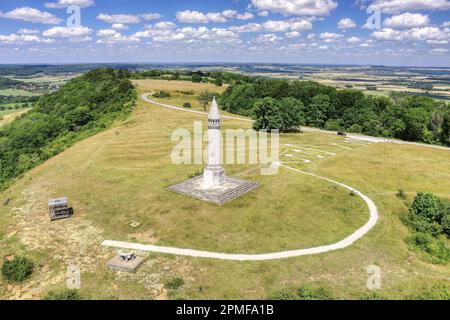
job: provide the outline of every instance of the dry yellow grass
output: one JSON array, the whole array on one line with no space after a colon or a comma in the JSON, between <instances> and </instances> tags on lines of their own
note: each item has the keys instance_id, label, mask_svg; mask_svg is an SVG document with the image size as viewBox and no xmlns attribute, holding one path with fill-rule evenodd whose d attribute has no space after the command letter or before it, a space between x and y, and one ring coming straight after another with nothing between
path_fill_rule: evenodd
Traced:
<instances>
[{"instance_id":1,"label":"dry yellow grass","mask_svg":"<svg viewBox=\"0 0 450 320\"><path fill-rule=\"evenodd\" d=\"M187 81L179 81L157 80L148 80L134 80L134 83L139 87L142 92L148 92L162 90L173 91L171 92L178 91L192 90L196 93L199 93L203 90L208 90L212 92L221 92L225 90L227 86L226 85L219 87L213 84L209 83L195 83Z\"/></svg>"},{"instance_id":2,"label":"dry yellow grass","mask_svg":"<svg viewBox=\"0 0 450 320\"><path fill-rule=\"evenodd\" d=\"M79 143L70 149L33 170L0 196L0 205L10 198L9 204L0 206L0 256L22 253L32 257L39 266L31 279L21 287L0 282L0 296L4 298L39 298L44 291L64 286L66 269L69 263L77 263L82 269L82 293L92 298L166 298L163 281L174 276L182 276L186 283L175 296L186 298L264 298L277 289L302 283L312 283L328 287L337 298L357 298L366 292L366 265L377 264L382 270L382 295L399 298L425 285L449 281L450 273L449 266L433 266L422 261L408 249L404 240L408 232L397 217L406 210L405 203L394 196L399 187L408 192L408 202L416 191L430 191L446 197L450 188L450 151L386 144L361 145L348 143L341 137L320 133L288 134L281 137L283 152L282 161L288 161L286 153L310 159L311 163L294 165L338 180L356 187L375 200L380 209L380 222L369 234L347 249L320 255L268 262L229 262L158 255L151 255L143 267L134 276L105 269L106 260L114 251L100 248L101 240L109 238L213 250L259 252L301 247L336 241L367 220L367 210L361 202L340 189L304 176L284 171L274 177L260 177L252 167L227 166L228 173L264 182L260 189L221 208L169 192L164 187L183 180L202 166L175 166L170 161L170 134L174 128L184 127L190 129L199 116L156 107L139 100L138 107L126 122ZM77 212L72 219L53 223L48 222L46 198L67 195ZM179 91L196 84L171 82L171 87L162 87L163 83L146 80L139 92L159 90ZM333 152L336 156L323 154L321 159L316 152L296 153L296 147L285 145L290 144ZM249 124L226 120L223 126L231 128ZM130 226L132 220L142 223L137 229Z\"/></svg>"},{"instance_id":3,"label":"dry yellow grass","mask_svg":"<svg viewBox=\"0 0 450 320\"><path fill-rule=\"evenodd\" d=\"M18 111L14 112L1 116L0 117L0 126L6 125L7 124L11 122L19 116L27 112L29 110L16 110Z\"/></svg>"}]
</instances>

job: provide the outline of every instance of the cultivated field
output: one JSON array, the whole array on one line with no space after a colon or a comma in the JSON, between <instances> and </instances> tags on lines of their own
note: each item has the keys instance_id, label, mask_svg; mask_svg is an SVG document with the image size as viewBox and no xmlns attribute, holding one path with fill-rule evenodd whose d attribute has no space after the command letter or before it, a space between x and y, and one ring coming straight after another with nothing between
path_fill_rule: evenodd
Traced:
<instances>
[{"instance_id":1,"label":"cultivated field","mask_svg":"<svg viewBox=\"0 0 450 320\"><path fill-rule=\"evenodd\" d=\"M234 253L262 253L302 248L335 242L344 238L368 220L368 210L364 203L348 191L305 175L297 174L282 168L277 176L259 176L259 166L225 166L228 174L263 183L260 188L222 207L211 205L167 191L166 187L181 181L201 169L201 165L174 165L169 154L176 143L171 141L171 133L179 127L192 131L194 121L201 120L206 129L205 116L161 108L140 100L131 117L113 128L81 142L28 173L0 196L0 256L27 255L36 262L37 268L31 279L21 286L0 283L0 298L39 298L51 289L65 288L67 265L78 264L82 273L82 294L91 298L119 299L214 298L230 299L234 298L265 299L281 289L306 284L325 287L337 298L362 298L375 296L366 287L367 274L366 267L375 264L382 269L382 289L376 294L390 298L404 298L434 284L449 282L450 266L430 265L420 255L409 250L405 240L409 232L399 219L417 191L429 191L450 199L450 151L413 146L363 143L324 133L302 133L281 135L282 162L350 185L360 190L375 201L380 211L380 219L375 228L349 248L324 254L267 262L246 262L222 261L151 254L135 275L107 270L106 261L115 254L113 249L100 247L100 243L106 239ZM191 102L195 109L202 109L195 98L201 90L220 91L215 85L153 80L138 80L139 93L167 90L172 94L164 102L180 106L185 102ZM67 196L75 209L75 216L69 220L50 223L46 206L47 198ZM166 280L181 276L185 283L178 291L168 291L163 287ZM234 120L223 120L223 128L248 128L251 124ZM407 191L407 201L395 197L398 189ZM180 93L192 89L194 94ZM140 225L132 228L132 222Z\"/></svg>"}]
</instances>

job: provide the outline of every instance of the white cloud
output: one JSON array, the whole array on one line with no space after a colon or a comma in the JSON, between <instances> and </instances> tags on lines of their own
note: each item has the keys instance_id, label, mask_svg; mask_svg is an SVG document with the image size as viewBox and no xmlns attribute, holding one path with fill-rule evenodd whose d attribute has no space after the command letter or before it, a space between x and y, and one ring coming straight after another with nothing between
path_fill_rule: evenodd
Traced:
<instances>
[{"instance_id":1,"label":"white cloud","mask_svg":"<svg viewBox=\"0 0 450 320\"><path fill-rule=\"evenodd\" d=\"M414 28L406 32L406 37L415 40L442 40L448 38L449 36L448 32L443 31L436 27L424 27L422 28Z\"/></svg>"},{"instance_id":2,"label":"white cloud","mask_svg":"<svg viewBox=\"0 0 450 320\"><path fill-rule=\"evenodd\" d=\"M136 24L140 22L140 18L139 17L134 15L118 14L111 15L102 13L100 13L96 18L107 23L114 24L120 23L123 24Z\"/></svg>"},{"instance_id":3,"label":"white cloud","mask_svg":"<svg viewBox=\"0 0 450 320\"><path fill-rule=\"evenodd\" d=\"M246 13L236 15L236 19L241 20L249 20L254 18L254 15L253 14L249 12L244 12Z\"/></svg>"},{"instance_id":4,"label":"white cloud","mask_svg":"<svg viewBox=\"0 0 450 320\"><path fill-rule=\"evenodd\" d=\"M294 21L285 21L281 20L273 21L275 20L270 20L265 22L262 25L265 30L271 32L285 32L289 30L296 31L301 31L308 30L312 29L312 23L306 20Z\"/></svg>"},{"instance_id":5,"label":"white cloud","mask_svg":"<svg viewBox=\"0 0 450 320\"><path fill-rule=\"evenodd\" d=\"M132 24L137 24L141 22L141 19L148 20L156 20L161 18L161 15L158 13L150 13L138 15L124 14L113 14L113 15L101 13L96 17L99 20L103 21L110 24L121 24L125 25Z\"/></svg>"},{"instance_id":6,"label":"white cloud","mask_svg":"<svg viewBox=\"0 0 450 320\"><path fill-rule=\"evenodd\" d=\"M430 22L428 15L424 15L416 13L415 14L407 12L402 14L390 17L386 19L383 24L385 27L392 28L405 28L420 27L428 25Z\"/></svg>"},{"instance_id":7,"label":"white cloud","mask_svg":"<svg viewBox=\"0 0 450 320\"><path fill-rule=\"evenodd\" d=\"M450 21L447 21L443 23L442 26L443 27L450 27Z\"/></svg>"},{"instance_id":8,"label":"white cloud","mask_svg":"<svg viewBox=\"0 0 450 320\"><path fill-rule=\"evenodd\" d=\"M82 38L87 36L91 34L92 30L92 29L85 27L55 27L50 29L43 32L43 36L53 38Z\"/></svg>"},{"instance_id":9,"label":"white cloud","mask_svg":"<svg viewBox=\"0 0 450 320\"><path fill-rule=\"evenodd\" d=\"M141 17L145 20L157 20L161 18L162 17L161 14L157 13L145 13L147 14L142 14Z\"/></svg>"},{"instance_id":10,"label":"white cloud","mask_svg":"<svg viewBox=\"0 0 450 320\"><path fill-rule=\"evenodd\" d=\"M265 34L257 37L256 41L259 42L275 42L279 40L281 40L281 38L280 38L274 34Z\"/></svg>"},{"instance_id":11,"label":"white cloud","mask_svg":"<svg viewBox=\"0 0 450 320\"><path fill-rule=\"evenodd\" d=\"M341 19L338 23L338 29L342 29L344 30L354 28L356 27L356 24L353 20L349 18L344 18L346 19Z\"/></svg>"},{"instance_id":12,"label":"white cloud","mask_svg":"<svg viewBox=\"0 0 450 320\"><path fill-rule=\"evenodd\" d=\"M350 43L356 43L361 42L361 39L357 37L351 37L347 39L347 42Z\"/></svg>"},{"instance_id":13,"label":"white cloud","mask_svg":"<svg viewBox=\"0 0 450 320\"><path fill-rule=\"evenodd\" d=\"M254 7L259 10L268 11L279 13L284 15L311 16L323 16L328 15L336 8L338 4L335 0L252 0L251 2Z\"/></svg>"},{"instance_id":14,"label":"white cloud","mask_svg":"<svg viewBox=\"0 0 450 320\"><path fill-rule=\"evenodd\" d=\"M221 14L223 13L214 12L216 13L208 13L206 14L207 22L222 23L227 22L227 18L226 17Z\"/></svg>"},{"instance_id":15,"label":"white cloud","mask_svg":"<svg viewBox=\"0 0 450 320\"><path fill-rule=\"evenodd\" d=\"M245 20L249 20L254 18L253 14L249 12L244 12L243 14L239 14L236 10L225 10L221 12L211 12L205 13L197 11L186 10L184 11L180 11L176 13L176 18L179 22L186 23L211 23L209 22L218 23L224 23L231 19Z\"/></svg>"},{"instance_id":16,"label":"white cloud","mask_svg":"<svg viewBox=\"0 0 450 320\"><path fill-rule=\"evenodd\" d=\"M27 43L36 42L40 42L40 38L38 36L34 35L23 35L11 34L9 35L0 35L0 43L8 44Z\"/></svg>"},{"instance_id":17,"label":"white cloud","mask_svg":"<svg viewBox=\"0 0 450 320\"><path fill-rule=\"evenodd\" d=\"M99 44L106 44L111 45L119 43L139 42L140 40L138 37L134 36L125 36L115 30L109 29L102 29L97 32L97 36L101 38L96 42Z\"/></svg>"},{"instance_id":18,"label":"white cloud","mask_svg":"<svg viewBox=\"0 0 450 320\"><path fill-rule=\"evenodd\" d=\"M369 9L379 9L384 13L395 14L407 11L430 10L446 10L450 9L450 0L375 0L369 7Z\"/></svg>"},{"instance_id":19,"label":"white cloud","mask_svg":"<svg viewBox=\"0 0 450 320\"><path fill-rule=\"evenodd\" d=\"M170 21L163 21L156 23L154 26L154 28L162 30L169 30L174 29L178 26L176 24Z\"/></svg>"},{"instance_id":20,"label":"white cloud","mask_svg":"<svg viewBox=\"0 0 450 320\"><path fill-rule=\"evenodd\" d=\"M5 13L0 12L0 17L3 18L18 20L34 23L51 24L58 24L63 20L58 18L52 14L47 12L43 12L37 9L32 8L28 7L21 7Z\"/></svg>"},{"instance_id":21,"label":"white cloud","mask_svg":"<svg viewBox=\"0 0 450 320\"><path fill-rule=\"evenodd\" d=\"M208 23L209 21L205 14L198 11L193 11L187 10L185 11L181 11L176 13L176 17L179 22L186 23Z\"/></svg>"},{"instance_id":22,"label":"white cloud","mask_svg":"<svg viewBox=\"0 0 450 320\"><path fill-rule=\"evenodd\" d=\"M283 35L287 38L295 38L300 36L300 33L297 31L291 31L293 32L288 32Z\"/></svg>"},{"instance_id":23,"label":"white cloud","mask_svg":"<svg viewBox=\"0 0 450 320\"><path fill-rule=\"evenodd\" d=\"M129 26L122 23L116 23L112 24L111 28L117 30L125 30L129 29Z\"/></svg>"},{"instance_id":24,"label":"white cloud","mask_svg":"<svg viewBox=\"0 0 450 320\"><path fill-rule=\"evenodd\" d=\"M404 30L400 31L389 28L383 28L382 30L376 31L372 33L372 37L378 40L401 41L405 40L414 41L447 41L450 37L450 30L446 29L442 30L437 27L417 27L412 29Z\"/></svg>"},{"instance_id":25,"label":"white cloud","mask_svg":"<svg viewBox=\"0 0 450 320\"><path fill-rule=\"evenodd\" d=\"M320 38L326 42L334 42L342 38L344 36L341 34L332 33L328 32L324 32L319 35Z\"/></svg>"},{"instance_id":26,"label":"white cloud","mask_svg":"<svg viewBox=\"0 0 450 320\"><path fill-rule=\"evenodd\" d=\"M203 26L197 28L191 27L178 28L174 30L166 29L159 29L152 27L147 30L135 33L132 37L139 38L150 38L154 41L158 42L179 41L191 42L198 41L219 41L221 42L236 41L239 36L237 32L229 29L221 28L215 28L209 29Z\"/></svg>"},{"instance_id":27,"label":"white cloud","mask_svg":"<svg viewBox=\"0 0 450 320\"><path fill-rule=\"evenodd\" d=\"M324 46L326 45L322 46L319 46L318 49L321 50L325 50L329 49L328 46Z\"/></svg>"},{"instance_id":28,"label":"white cloud","mask_svg":"<svg viewBox=\"0 0 450 320\"><path fill-rule=\"evenodd\" d=\"M238 13L236 10L226 10L222 12L222 14L225 18L230 19L234 18Z\"/></svg>"},{"instance_id":29,"label":"white cloud","mask_svg":"<svg viewBox=\"0 0 450 320\"><path fill-rule=\"evenodd\" d=\"M389 28L383 28L382 30L376 31L373 34L372 32L372 37L373 37L378 40L402 40L403 36L402 32Z\"/></svg>"},{"instance_id":30,"label":"white cloud","mask_svg":"<svg viewBox=\"0 0 450 320\"><path fill-rule=\"evenodd\" d=\"M267 17L269 14L269 12L267 11L260 11L256 14L259 16L263 17Z\"/></svg>"},{"instance_id":31,"label":"white cloud","mask_svg":"<svg viewBox=\"0 0 450 320\"><path fill-rule=\"evenodd\" d=\"M57 9L66 8L72 5L75 5L84 8L92 6L96 5L95 4L93 0L58 0L55 2L49 2L45 3L45 7L50 8Z\"/></svg>"},{"instance_id":32,"label":"white cloud","mask_svg":"<svg viewBox=\"0 0 450 320\"><path fill-rule=\"evenodd\" d=\"M446 45L450 42L447 40L427 40L426 43L430 45Z\"/></svg>"},{"instance_id":33,"label":"white cloud","mask_svg":"<svg viewBox=\"0 0 450 320\"><path fill-rule=\"evenodd\" d=\"M448 49L444 48L435 48L437 49L433 49L430 51L434 54L444 54L448 53Z\"/></svg>"},{"instance_id":34,"label":"white cloud","mask_svg":"<svg viewBox=\"0 0 450 320\"><path fill-rule=\"evenodd\" d=\"M119 33L115 30L109 29L102 29L97 32L97 36L104 37L115 36L113 35L117 34Z\"/></svg>"},{"instance_id":35,"label":"white cloud","mask_svg":"<svg viewBox=\"0 0 450 320\"><path fill-rule=\"evenodd\" d=\"M235 31L240 33L253 32L258 32L262 30L262 26L260 24L256 23L249 23L244 25L238 26L233 26L229 27L230 30Z\"/></svg>"},{"instance_id":36,"label":"white cloud","mask_svg":"<svg viewBox=\"0 0 450 320\"><path fill-rule=\"evenodd\" d=\"M18 34L27 35L34 34L38 34L40 31L36 29L29 29L23 28L17 31Z\"/></svg>"}]
</instances>

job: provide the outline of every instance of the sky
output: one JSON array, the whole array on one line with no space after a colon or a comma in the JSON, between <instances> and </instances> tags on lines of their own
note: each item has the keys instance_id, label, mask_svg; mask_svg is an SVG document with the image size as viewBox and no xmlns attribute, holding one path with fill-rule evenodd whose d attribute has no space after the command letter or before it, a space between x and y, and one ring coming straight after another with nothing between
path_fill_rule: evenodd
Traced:
<instances>
[{"instance_id":1,"label":"sky","mask_svg":"<svg viewBox=\"0 0 450 320\"><path fill-rule=\"evenodd\" d=\"M450 0L177 0L49 0L45 1L29 0L0 0L0 63L78 63L99 62L194 63L228 62L381 65L404 66L433 66L450 67Z\"/></svg>"}]
</instances>

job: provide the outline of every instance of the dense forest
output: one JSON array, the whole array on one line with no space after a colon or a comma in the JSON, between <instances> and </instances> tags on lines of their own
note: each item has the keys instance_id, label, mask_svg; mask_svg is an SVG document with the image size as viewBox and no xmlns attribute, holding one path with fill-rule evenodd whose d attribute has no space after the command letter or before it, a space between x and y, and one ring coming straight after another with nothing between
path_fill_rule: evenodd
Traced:
<instances>
[{"instance_id":1,"label":"dense forest","mask_svg":"<svg viewBox=\"0 0 450 320\"><path fill-rule=\"evenodd\" d=\"M232 113L255 117L255 129L280 129L285 132L301 125L305 125L330 130L345 131L370 135L403 139L404 140L438 144L450 146L450 106L444 102L437 101L427 97L413 97L400 94L392 94L388 97L366 95L354 90L340 90L309 81L295 81L261 78L254 78L253 81L241 81L228 87L226 91L220 96L220 104L222 108Z\"/></svg>"},{"instance_id":2,"label":"dense forest","mask_svg":"<svg viewBox=\"0 0 450 320\"><path fill-rule=\"evenodd\" d=\"M15 80L4 77L0 77L0 89L3 89L14 88L14 87L19 85L23 83L20 81Z\"/></svg>"},{"instance_id":3,"label":"dense forest","mask_svg":"<svg viewBox=\"0 0 450 320\"><path fill-rule=\"evenodd\" d=\"M128 70L98 69L87 73L70 81L54 93L42 96L34 103L34 107L30 111L4 127L0 128L0 189L4 189L15 178L49 158L63 151L74 143L107 127L115 120L128 114L131 110L137 97L135 89L130 80L130 74Z\"/></svg>"}]
</instances>

